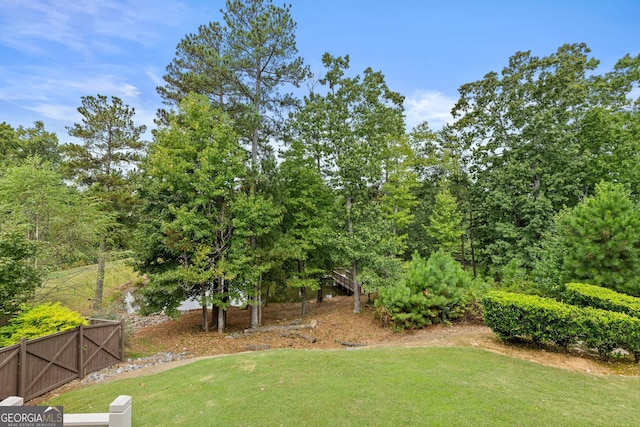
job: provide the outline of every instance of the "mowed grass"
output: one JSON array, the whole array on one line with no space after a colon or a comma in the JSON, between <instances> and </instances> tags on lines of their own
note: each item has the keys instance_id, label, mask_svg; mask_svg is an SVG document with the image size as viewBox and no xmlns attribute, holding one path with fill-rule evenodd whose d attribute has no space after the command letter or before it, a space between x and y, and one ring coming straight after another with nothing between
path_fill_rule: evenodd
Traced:
<instances>
[{"instance_id":1,"label":"mowed grass","mask_svg":"<svg viewBox=\"0 0 640 427\"><path fill-rule=\"evenodd\" d=\"M39 302L52 302L59 301L67 307L80 312L86 312L91 309L95 291L95 286L97 275L97 264L59 271L51 274L44 283L43 287L38 290L36 297ZM116 299L120 299L119 287L138 278L137 274L133 269L128 259L122 259L106 263L103 297L103 305L107 305Z\"/></svg>"},{"instance_id":2,"label":"mowed grass","mask_svg":"<svg viewBox=\"0 0 640 427\"><path fill-rule=\"evenodd\" d=\"M153 375L109 382L75 390L40 404L63 405L66 413L106 412L111 401L120 394L132 395L133 399L133 426L144 426L623 426L640 425L640 377L598 376L565 371L472 348L437 348L433 347L326 351L282 350L241 354L207 359Z\"/></svg>"}]
</instances>

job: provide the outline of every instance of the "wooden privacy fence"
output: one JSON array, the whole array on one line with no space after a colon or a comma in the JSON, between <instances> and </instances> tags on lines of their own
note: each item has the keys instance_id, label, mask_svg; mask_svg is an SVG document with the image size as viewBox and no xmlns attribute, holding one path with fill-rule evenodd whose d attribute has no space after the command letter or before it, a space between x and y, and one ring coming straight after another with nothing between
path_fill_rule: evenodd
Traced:
<instances>
[{"instance_id":1,"label":"wooden privacy fence","mask_svg":"<svg viewBox=\"0 0 640 427\"><path fill-rule=\"evenodd\" d=\"M0 349L0 400L10 396L21 396L26 401L30 400L75 379L82 379L87 374L121 362L124 358L124 321L119 322L93 319L89 325L30 340L23 340L18 344Z\"/></svg>"}]
</instances>

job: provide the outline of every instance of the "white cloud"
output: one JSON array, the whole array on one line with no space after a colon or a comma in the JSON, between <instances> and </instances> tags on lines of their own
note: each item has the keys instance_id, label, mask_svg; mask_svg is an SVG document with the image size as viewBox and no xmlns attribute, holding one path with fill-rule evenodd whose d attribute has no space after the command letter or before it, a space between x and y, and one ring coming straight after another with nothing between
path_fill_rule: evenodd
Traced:
<instances>
[{"instance_id":1,"label":"white cloud","mask_svg":"<svg viewBox=\"0 0 640 427\"><path fill-rule=\"evenodd\" d=\"M45 54L51 53L51 43L88 56L95 50L110 52L120 52L119 41L126 40L148 47L162 37L162 28L179 24L187 9L185 5L177 1L163 1L161 7L153 2L137 0L0 0L1 13L0 18L0 43L26 52Z\"/></svg>"},{"instance_id":2,"label":"white cloud","mask_svg":"<svg viewBox=\"0 0 640 427\"><path fill-rule=\"evenodd\" d=\"M156 86L162 86L166 83L165 82L161 76L162 73L159 74L157 69L154 67L148 67L145 71L146 74Z\"/></svg>"},{"instance_id":3,"label":"white cloud","mask_svg":"<svg viewBox=\"0 0 640 427\"><path fill-rule=\"evenodd\" d=\"M38 103L32 106L25 107L25 109L37 112L43 116L51 119L69 123L69 125L74 122L80 121L80 115L77 111L76 107L66 105L42 103Z\"/></svg>"},{"instance_id":4,"label":"white cloud","mask_svg":"<svg viewBox=\"0 0 640 427\"><path fill-rule=\"evenodd\" d=\"M23 67L11 71L0 69L0 79L4 82L0 87L0 99L9 100L18 100L27 102L40 101L45 101L55 98L61 98L80 103L80 96L100 94L110 96L115 96L125 99L137 99L141 92L138 87L113 74L99 74L100 70L96 70L90 73L73 70L64 74L56 68L44 67Z\"/></svg>"},{"instance_id":5,"label":"white cloud","mask_svg":"<svg viewBox=\"0 0 640 427\"><path fill-rule=\"evenodd\" d=\"M114 96L125 99L136 99L140 94L140 90L135 86L126 82L118 81L117 77L110 75L100 75L78 80L60 81L54 82L58 87L72 89L81 95L79 96L102 94L100 95Z\"/></svg>"},{"instance_id":6,"label":"white cloud","mask_svg":"<svg viewBox=\"0 0 640 427\"><path fill-rule=\"evenodd\" d=\"M426 120L432 130L441 128L444 124L453 122L450 112L457 99L447 96L440 92L432 91L424 91L420 90L405 98L405 107L407 127L410 129Z\"/></svg>"}]
</instances>

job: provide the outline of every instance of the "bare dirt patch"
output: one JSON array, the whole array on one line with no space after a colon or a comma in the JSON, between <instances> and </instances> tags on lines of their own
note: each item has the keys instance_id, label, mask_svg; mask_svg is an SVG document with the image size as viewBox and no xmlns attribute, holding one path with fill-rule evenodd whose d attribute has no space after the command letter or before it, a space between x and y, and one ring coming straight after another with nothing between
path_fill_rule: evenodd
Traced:
<instances>
[{"instance_id":1,"label":"bare dirt patch","mask_svg":"<svg viewBox=\"0 0 640 427\"><path fill-rule=\"evenodd\" d=\"M330 349L347 348L346 344L364 346L368 348L384 347L464 346L478 348L546 365L574 371L606 375L640 375L640 366L630 358L621 358L606 362L596 355L576 349L566 352L553 348L536 348L527 343L515 344L503 344L489 328L476 322L461 322L451 325L433 325L423 329L395 332L390 328L382 327L374 317L374 308L363 295L362 312L358 314L353 313L353 297L339 296L318 303L309 301L307 316L301 316L299 303L269 305L263 308L263 325L270 326L316 323L316 328L285 332L276 330L247 334L243 331L249 327L249 311L235 308L228 310L226 334L201 331L201 313L197 311L186 313L177 319L137 330L130 339L129 351L137 353L170 352L187 352L189 358L220 355L259 350L283 348L310 349Z\"/></svg>"}]
</instances>

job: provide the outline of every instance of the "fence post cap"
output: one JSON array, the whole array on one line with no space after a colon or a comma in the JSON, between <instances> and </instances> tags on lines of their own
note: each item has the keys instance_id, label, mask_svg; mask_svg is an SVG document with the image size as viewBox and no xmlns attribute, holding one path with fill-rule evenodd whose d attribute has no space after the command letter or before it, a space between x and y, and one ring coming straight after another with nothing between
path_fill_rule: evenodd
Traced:
<instances>
[{"instance_id":1,"label":"fence post cap","mask_svg":"<svg viewBox=\"0 0 640 427\"><path fill-rule=\"evenodd\" d=\"M23 397L15 396L9 396L0 402L0 406L22 406L24 402L24 398Z\"/></svg>"},{"instance_id":2,"label":"fence post cap","mask_svg":"<svg viewBox=\"0 0 640 427\"><path fill-rule=\"evenodd\" d=\"M110 405L110 412L115 413L121 413L123 412L132 406L132 397L125 395L119 395Z\"/></svg>"}]
</instances>

